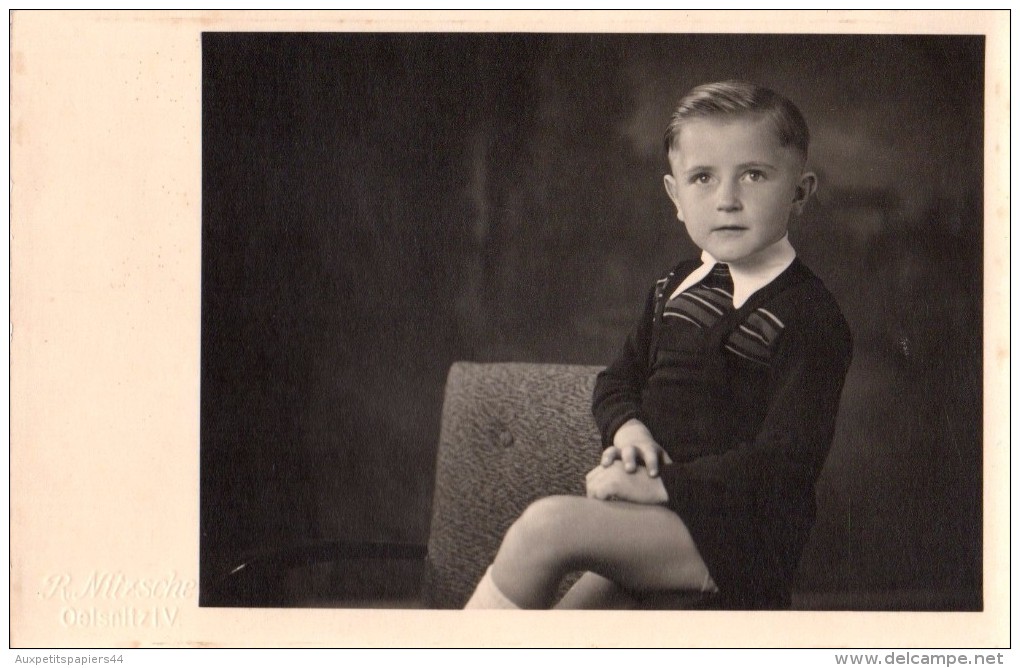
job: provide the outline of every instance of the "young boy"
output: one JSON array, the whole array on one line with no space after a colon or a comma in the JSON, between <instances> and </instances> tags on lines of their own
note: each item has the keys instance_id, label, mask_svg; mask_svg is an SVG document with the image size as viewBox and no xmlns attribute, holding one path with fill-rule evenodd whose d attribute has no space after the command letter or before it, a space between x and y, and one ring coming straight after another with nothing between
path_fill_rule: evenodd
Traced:
<instances>
[{"instance_id":1,"label":"young boy","mask_svg":"<svg viewBox=\"0 0 1020 668\"><path fill-rule=\"evenodd\" d=\"M696 87L681 100L665 136L670 169L664 186L691 238L703 251L699 261L681 263L652 287L643 315L618 359L596 379L593 412L606 446L601 463L587 477L587 497L549 497L532 504L513 525L467 607L549 608L561 579L571 571L586 571L558 607L607 607L663 590L694 590L713 594L718 607L744 609L788 607L798 562L815 516L815 484L831 445L841 389L851 359L852 337L838 306L817 277L800 262L786 236L790 217L799 214L816 187L816 175L804 171L809 141L808 129L797 107L773 91L742 82L729 81Z\"/></svg>"}]
</instances>

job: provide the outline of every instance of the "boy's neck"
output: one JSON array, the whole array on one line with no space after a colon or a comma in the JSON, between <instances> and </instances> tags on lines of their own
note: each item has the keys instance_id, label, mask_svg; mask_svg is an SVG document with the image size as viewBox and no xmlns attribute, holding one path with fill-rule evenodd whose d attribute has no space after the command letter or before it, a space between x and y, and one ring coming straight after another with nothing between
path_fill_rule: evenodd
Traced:
<instances>
[{"instance_id":1,"label":"boy's neck","mask_svg":"<svg viewBox=\"0 0 1020 668\"><path fill-rule=\"evenodd\" d=\"M796 256L796 252L789 241L787 233L781 239L751 255L736 262L726 262L731 270L736 270L743 273L751 273L766 272L773 268L780 266L784 267L789 265ZM709 264L720 263L707 251L703 251L701 256L702 262Z\"/></svg>"}]
</instances>

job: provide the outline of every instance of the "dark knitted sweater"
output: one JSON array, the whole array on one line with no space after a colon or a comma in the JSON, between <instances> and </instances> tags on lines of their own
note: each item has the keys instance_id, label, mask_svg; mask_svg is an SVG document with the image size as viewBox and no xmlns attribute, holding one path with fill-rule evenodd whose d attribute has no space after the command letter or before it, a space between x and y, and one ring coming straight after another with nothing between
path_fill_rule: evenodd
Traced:
<instances>
[{"instance_id":1,"label":"dark knitted sweater","mask_svg":"<svg viewBox=\"0 0 1020 668\"><path fill-rule=\"evenodd\" d=\"M592 409L606 446L610 445L617 429L632 417L641 420L674 462L662 468L662 478L669 495L668 506L686 522L728 608L784 607L815 515L815 485L831 445L842 386L852 355L852 335L836 303L821 281L797 259L779 276L709 328L699 329L677 318L662 318L666 298L700 262L683 262L651 290L641 320L626 341L622 354L597 378ZM737 337L748 336L748 329L757 337L760 355L740 355ZM762 329L763 317L773 327Z\"/></svg>"}]
</instances>

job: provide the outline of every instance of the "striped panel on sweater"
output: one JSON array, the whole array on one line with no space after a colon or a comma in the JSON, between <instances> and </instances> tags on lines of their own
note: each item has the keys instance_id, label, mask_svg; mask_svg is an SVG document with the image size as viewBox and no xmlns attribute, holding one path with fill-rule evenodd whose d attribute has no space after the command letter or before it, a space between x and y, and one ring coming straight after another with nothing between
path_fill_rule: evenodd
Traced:
<instances>
[{"instance_id":1,"label":"striped panel on sweater","mask_svg":"<svg viewBox=\"0 0 1020 668\"><path fill-rule=\"evenodd\" d=\"M731 333L726 342L725 347L729 351L759 364L768 364L772 356L776 342L785 326L776 315L764 308L758 308L748 316L746 320Z\"/></svg>"},{"instance_id":2,"label":"striped panel on sweater","mask_svg":"<svg viewBox=\"0 0 1020 668\"><path fill-rule=\"evenodd\" d=\"M663 318L678 318L689 322L702 329L710 328L727 313L733 310L732 298L733 286L728 267L722 264L717 264L701 283L686 290L669 301L663 311Z\"/></svg>"}]
</instances>

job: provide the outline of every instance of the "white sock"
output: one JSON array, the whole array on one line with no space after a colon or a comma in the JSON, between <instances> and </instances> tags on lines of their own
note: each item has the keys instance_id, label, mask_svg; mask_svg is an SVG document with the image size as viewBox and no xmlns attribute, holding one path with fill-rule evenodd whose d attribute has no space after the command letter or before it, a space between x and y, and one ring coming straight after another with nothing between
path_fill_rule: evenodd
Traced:
<instances>
[{"instance_id":1,"label":"white sock","mask_svg":"<svg viewBox=\"0 0 1020 668\"><path fill-rule=\"evenodd\" d=\"M464 609L518 609L520 608L503 594L492 579L492 569L490 565Z\"/></svg>"}]
</instances>

